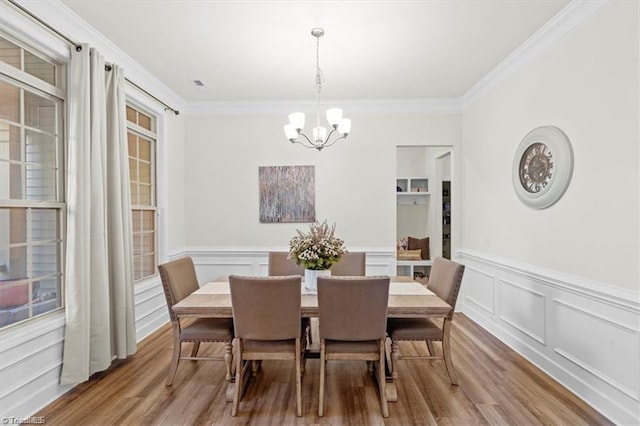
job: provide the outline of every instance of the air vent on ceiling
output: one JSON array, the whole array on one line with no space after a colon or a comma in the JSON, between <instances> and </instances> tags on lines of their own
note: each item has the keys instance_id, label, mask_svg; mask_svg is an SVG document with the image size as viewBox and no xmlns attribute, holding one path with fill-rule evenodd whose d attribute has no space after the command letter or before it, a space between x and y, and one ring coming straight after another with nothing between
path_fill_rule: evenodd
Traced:
<instances>
[{"instance_id":1,"label":"air vent on ceiling","mask_svg":"<svg viewBox=\"0 0 640 426\"><path fill-rule=\"evenodd\" d=\"M192 79L192 83L199 88L201 88L205 87L205 86L204 82L198 79L194 79L193 81Z\"/></svg>"}]
</instances>

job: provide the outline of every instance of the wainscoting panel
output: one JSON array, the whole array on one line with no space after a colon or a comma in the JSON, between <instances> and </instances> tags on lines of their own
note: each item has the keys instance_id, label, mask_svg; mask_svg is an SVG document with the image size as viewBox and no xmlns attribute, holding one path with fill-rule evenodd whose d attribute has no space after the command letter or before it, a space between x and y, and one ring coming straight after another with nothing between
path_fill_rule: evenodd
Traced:
<instances>
[{"instance_id":1,"label":"wainscoting panel","mask_svg":"<svg viewBox=\"0 0 640 426\"><path fill-rule=\"evenodd\" d=\"M208 248L201 247L187 249L185 254L192 257L197 271L198 278L201 284L217 279L224 278L231 274L255 276L268 276L268 252L273 251L286 251L286 248L264 248L234 249L215 247ZM395 252L386 250L355 248L349 251L358 252L363 251L367 253L366 270L367 275L395 275Z\"/></svg>"},{"instance_id":2,"label":"wainscoting panel","mask_svg":"<svg viewBox=\"0 0 640 426\"><path fill-rule=\"evenodd\" d=\"M633 292L513 261L467 250L460 250L457 259L466 265L466 269L457 308L616 423L621 424L640 424L640 295Z\"/></svg>"},{"instance_id":3,"label":"wainscoting panel","mask_svg":"<svg viewBox=\"0 0 640 426\"><path fill-rule=\"evenodd\" d=\"M533 339L542 345L546 344L546 334L545 330L546 314L545 295L530 288L507 280L499 279L498 281L500 314L499 315L500 320L508 324L516 330Z\"/></svg>"},{"instance_id":4,"label":"wainscoting panel","mask_svg":"<svg viewBox=\"0 0 640 426\"><path fill-rule=\"evenodd\" d=\"M473 309L477 310L479 315L491 316L495 313L494 294L494 284L495 280L493 276L482 271L470 265L465 266L464 278L465 282L473 282L473 285L463 286L465 299L468 305L473 306ZM462 295L458 296L460 300Z\"/></svg>"},{"instance_id":5,"label":"wainscoting panel","mask_svg":"<svg viewBox=\"0 0 640 426\"><path fill-rule=\"evenodd\" d=\"M24 324L11 327L3 331L0 338L0 417L27 417L69 390L72 386L60 386L59 381L61 370L64 333L64 312L59 311Z\"/></svg>"}]
</instances>

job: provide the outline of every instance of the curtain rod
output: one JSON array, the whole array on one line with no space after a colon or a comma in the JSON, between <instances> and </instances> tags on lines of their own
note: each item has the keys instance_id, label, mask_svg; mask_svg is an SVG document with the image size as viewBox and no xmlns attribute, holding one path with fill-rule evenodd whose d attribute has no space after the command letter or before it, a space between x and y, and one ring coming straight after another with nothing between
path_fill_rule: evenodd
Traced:
<instances>
[{"instance_id":1,"label":"curtain rod","mask_svg":"<svg viewBox=\"0 0 640 426\"><path fill-rule=\"evenodd\" d=\"M34 20L48 29L56 35L75 47L78 52L82 50L82 45L73 40L63 33L59 31L18 3L14 0L6 0L11 4ZM173 112L176 116L179 115L179 111L171 107L129 79L125 77L126 82L130 84L140 91L165 107L165 111L169 110ZM112 66L105 66L105 70L110 70Z\"/></svg>"}]
</instances>

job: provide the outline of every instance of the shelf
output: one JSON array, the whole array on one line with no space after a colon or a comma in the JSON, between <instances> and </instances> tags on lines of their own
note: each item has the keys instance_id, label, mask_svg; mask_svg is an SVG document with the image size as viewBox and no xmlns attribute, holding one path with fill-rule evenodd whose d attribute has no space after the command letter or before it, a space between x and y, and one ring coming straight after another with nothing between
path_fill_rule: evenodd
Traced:
<instances>
[{"instance_id":1,"label":"shelf","mask_svg":"<svg viewBox=\"0 0 640 426\"><path fill-rule=\"evenodd\" d=\"M406 205L426 205L430 193L426 192L397 192L397 204Z\"/></svg>"},{"instance_id":2,"label":"shelf","mask_svg":"<svg viewBox=\"0 0 640 426\"><path fill-rule=\"evenodd\" d=\"M431 266L432 264L432 260L428 259L426 260L413 261L411 260L397 260L396 262L397 266Z\"/></svg>"}]
</instances>

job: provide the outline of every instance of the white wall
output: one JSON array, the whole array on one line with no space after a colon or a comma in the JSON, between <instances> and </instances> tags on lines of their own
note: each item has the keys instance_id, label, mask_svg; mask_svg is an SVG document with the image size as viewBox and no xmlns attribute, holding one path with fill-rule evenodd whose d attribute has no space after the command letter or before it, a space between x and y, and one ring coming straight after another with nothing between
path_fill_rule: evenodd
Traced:
<instances>
[{"instance_id":1,"label":"white wall","mask_svg":"<svg viewBox=\"0 0 640 426\"><path fill-rule=\"evenodd\" d=\"M638 33L637 2L614 2L579 29L561 40L550 50L512 75L465 111L463 127L464 141L464 247L521 261L628 289L640 289L638 266L640 256L638 234L640 212L638 206ZM512 187L511 172L515 149L524 136L535 127L548 124L560 127L570 138L574 152L574 170L572 180L563 198L556 205L544 210L531 210L518 200Z\"/></svg>"},{"instance_id":2,"label":"white wall","mask_svg":"<svg viewBox=\"0 0 640 426\"><path fill-rule=\"evenodd\" d=\"M459 255L467 267L459 301L460 309L618 424L636 424L640 419L640 355L639 142L639 20L638 2L614 1L547 50L511 74L470 105L463 113L463 234ZM548 209L534 210L525 207L514 194L511 177L513 158L517 145L530 130L541 125L555 125L566 131L574 150L574 175L564 197Z\"/></svg>"},{"instance_id":3,"label":"white wall","mask_svg":"<svg viewBox=\"0 0 640 426\"><path fill-rule=\"evenodd\" d=\"M307 228L307 224L259 224L258 166L301 165L314 165L316 176L316 217L336 223L338 235L344 239L348 248L378 248L395 250L395 211L396 145L458 145L461 139L460 114L408 115L379 116L350 114L353 122L352 132L348 139L320 152L288 143L281 129L286 120L286 114L269 116L188 116L186 123L186 147L185 162L190 166L185 169L186 199L186 244L190 247L275 247L286 248L296 229Z\"/></svg>"}]
</instances>

